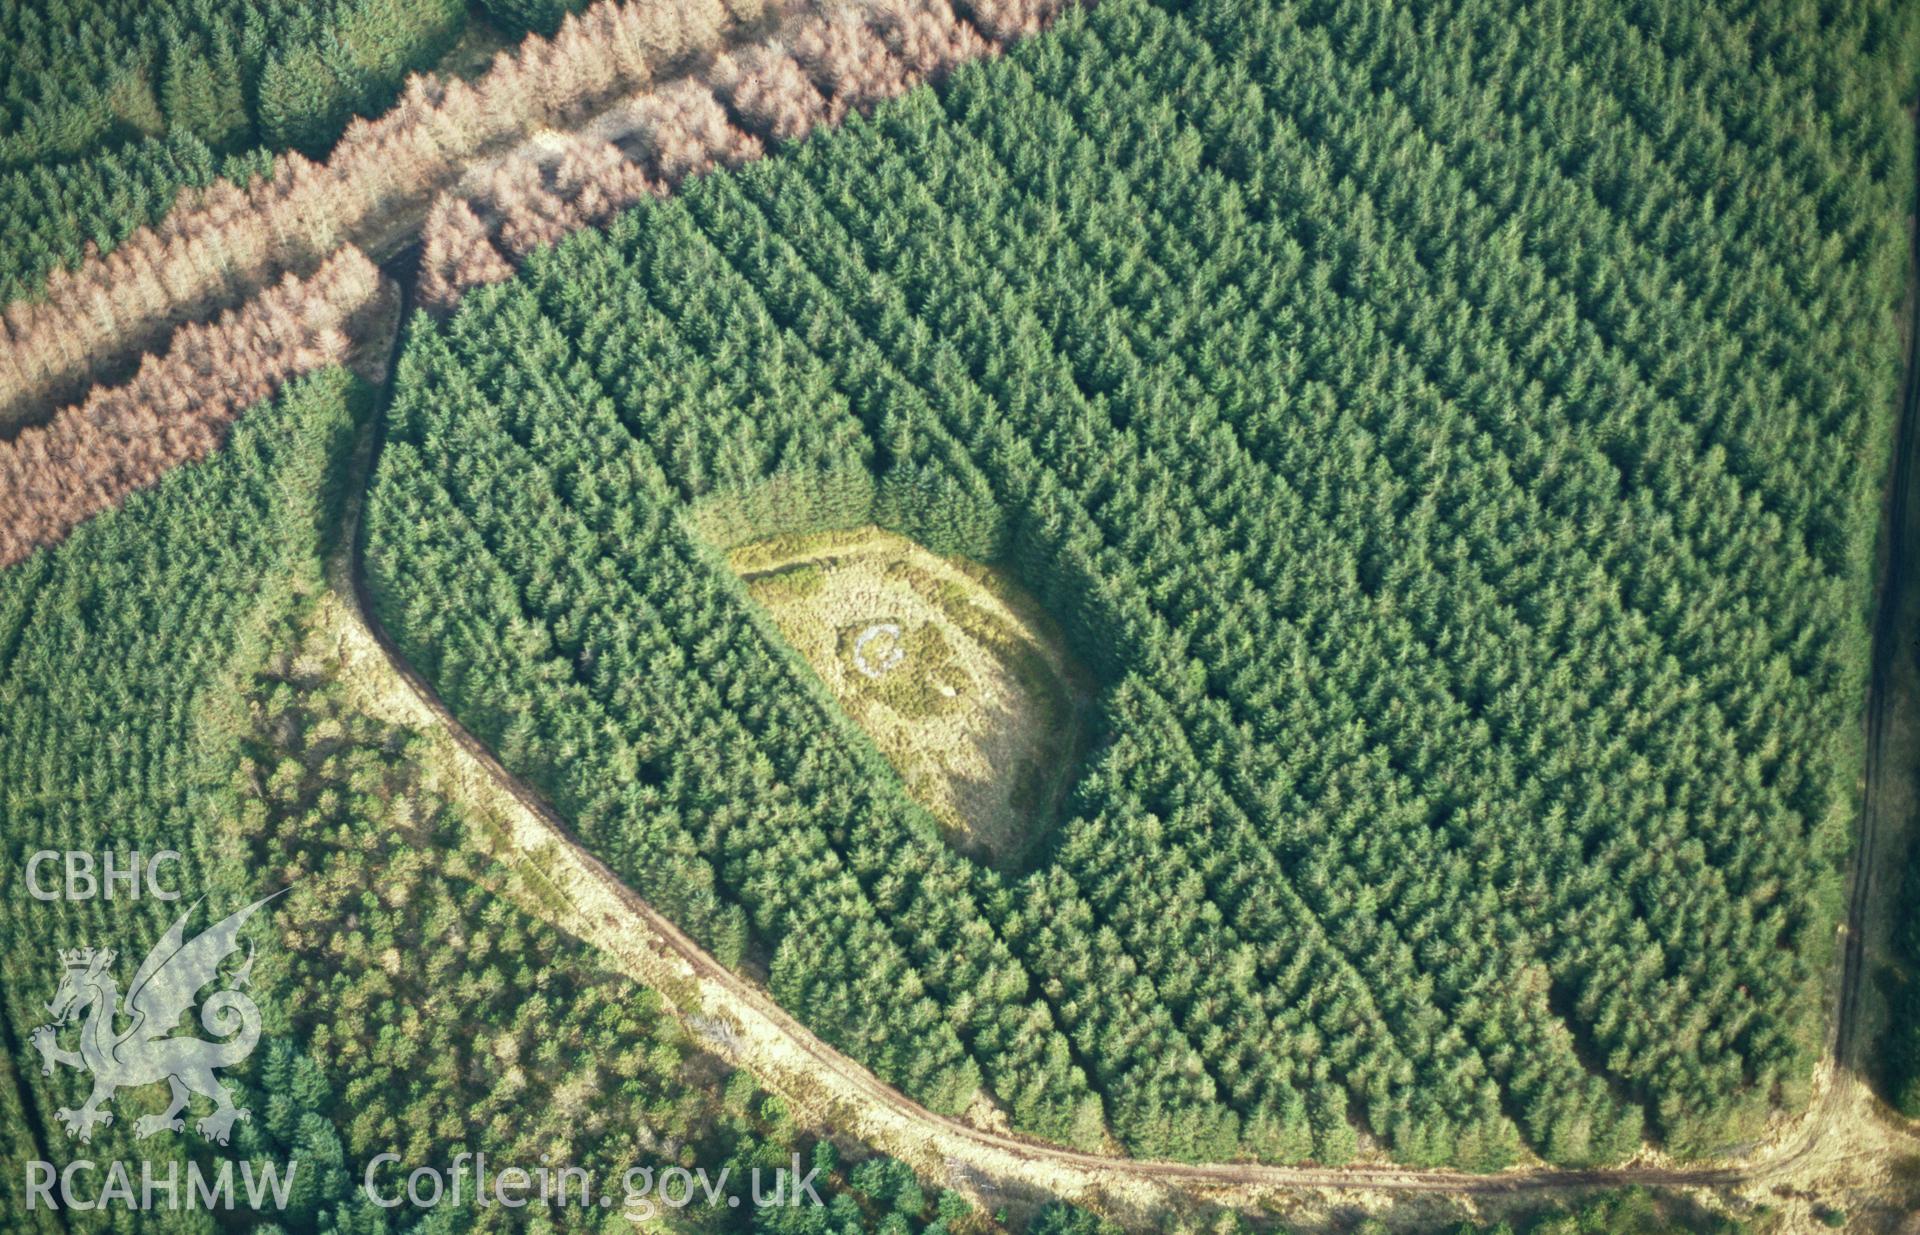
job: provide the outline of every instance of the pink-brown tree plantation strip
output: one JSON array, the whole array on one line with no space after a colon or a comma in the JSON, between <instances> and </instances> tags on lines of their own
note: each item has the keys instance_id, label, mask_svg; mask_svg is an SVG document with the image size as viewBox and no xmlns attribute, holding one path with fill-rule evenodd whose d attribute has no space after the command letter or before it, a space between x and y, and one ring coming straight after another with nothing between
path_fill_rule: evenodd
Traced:
<instances>
[{"instance_id":1,"label":"pink-brown tree plantation strip","mask_svg":"<svg viewBox=\"0 0 1920 1235\"><path fill-rule=\"evenodd\" d=\"M487 186L508 251L521 253L710 167L759 156L763 140L783 141L942 74L959 62L1044 26L1065 0L966 0L958 16L946 0L890 0L770 12L759 0L610 0L567 20L554 38L529 37L473 84L418 75L389 114L352 124L325 165L291 152L277 160L273 175L242 188L223 181L183 199L158 226L141 230L112 252L51 276L44 299L13 302L0 317L0 426L23 421L139 352L160 347L171 327L235 304L282 273L311 271L343 242L383 254L418 227L435 197L457 185L475 160L542 129L565 126L738 39L742 46L705 63L696 74L631 98L625 108L642 166L638 174L613 152L589 141L552 177L544 167L535 179L511 157ZM493 269L481 253L468 268Z\"/></svg>"},{"instance_id":2,"label":"pink-brown tree plantation strip","mask_svg":"<svg viewBox=\"0 0 1920 1235\"><path fill-rule=\"evenodd\" d=\"M165 357L147 356L133 379L124 386L98 389L82 404L62 410L44 425L25 427L14 441L0 443L0 568L26 557L36 546L58 541L82 520L118 504L130 491L156 482L169 469L217 450L236 416L295 376L347 359L349 320L373 303L379 284L378 270L357 248L343 247L305 281L289 274L278 284L210 324L191 324L176 331Z\"/></svg>"},{"instance_id":3,"label":"pink-brown tree plantation strip","mask_svg":"<svg viewBox=\"0 0 1920 1235\"><path fill-rule=\"evenodd\" d=\"M15 302L0 321L0 421L94 374L97 365L173 338L164 358L149 354L128 383L98 391L0 447L0 567L16 561L176 466L217 449L234 417L290 378L346 357L348 320L374 297L379 274L355 243L391 242L397 223L427 213L419 290L422 304L449 308L467 288L504 279L531 251L717 166L734 166L931 79L998 47L943 0L900 0L787 14L772 35L720 54L694 74L651 86L650 69L710 48L750 10L745 0L685 0L674 9L604 4L499 60L476 86L415 77L394 112L350 128L328 165L286 155L271 178L242 189L222 181L109 255L57 276L45 302ZM986 11L995 30L1027 31L1056 15L1059 0L1018 0ZM590 108L598 115L570 131L543 130L476 170L469 160L534 127L579 119ZM173 326L207 317L229 306L212 324Z\"/></svg>"},{"instance_id":4,"label":"pink-brown tree plantation strip","mask_svg":"<svg viewBox=\"0 0 1920 1235\"><path fill-rule=\"evenodd\" d=\"M945 0L878 0L872 4L797 11L770 37L723 52L707 71L652 88L613 106L579 131L528 144L501 161L477 192L465 184L440 196L428 220L422 284L422 302L445 309L467 288L507 277L513 261L577 228L602 223L648 193L667 192L689 176L759 158L768 144L789 141L912 88L997 48ZM996 29L1033 30L1059 10L1051 0L1029 0L1017 6L984 8Z\"/></svg>"},{"instance_id":5,"label":"pink-brown tree plantation strip","mask_svg":"<svg viewBox=\"0 0 1920 1235\"><path fill-rule=\"evenodd\" d=\"M457 180L472 159L531 130L570 121L600 101L640 88L662 70L714 49L729 30L762 15L756 0L681 0L601 4L568 21L553 39L529 38L472 84L416 76L388 114L352 124L325 165L289 153L277 160L274 174L243 189L222 181L183 200L159 225L138 232L110 254L53 275L43 300L13 302L0 317L0 424L21 421L133 351L160 346L169 327L235 303L283 272L309 272L344 242L379 252L397 227L410 231L436 192Z\"/></svg>"}]
</instances>

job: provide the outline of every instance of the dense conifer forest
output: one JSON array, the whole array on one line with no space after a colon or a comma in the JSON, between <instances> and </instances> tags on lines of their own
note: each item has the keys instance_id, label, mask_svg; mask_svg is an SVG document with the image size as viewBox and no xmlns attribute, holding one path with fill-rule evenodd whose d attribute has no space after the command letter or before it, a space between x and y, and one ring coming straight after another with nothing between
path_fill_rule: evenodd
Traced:
<instances>
[{"instance_id":1,"label":"dense conifer forest","mask_svg":"<svg viewBox=\"0 0 1920 1235\"><path fill-rule=\"evenodd\" d=\"M9 222L0 251L0 303L36 292L51 269L78 264L87 244L103 252L164 215L182 187L206 187L218 174L241 181L269 170L271 153L292 149L323 156L352 116L377 114L393 101L407 73L427 66L449 49L471 20L467 0L5 0L0 9L0 208Z\"/></svg>"},{"instance_id":2,"label":"dense conifer forest","mask_svg":"<svg viewBox=\"0 0 1920 1235\"><path fill-rule=\"evenodd\" d=\"M890 0L858 8L719 0L587 5L575 0L0 0L0 684L0 864L21 873L40 850L182 852L170 880L223 909L289 888L248 933L261 1048L226 1075L251 1115L226 1139L138 1132L152 1089L80 1142L61 1129L84 1082L38 1058L66 948L118 946L129 970L182 906L148 899L0 900L0 1201L42 1156L301 1163L280 1235L629 1230L620 1213L389 1212L358 1174L374 1154L441 1163L463 1148L615 1176L632 1165L821 1168L823 1208L688 1210L668 1228L713 1232L1112 1235L1105 1217L1023 1193L1011 1221L971 1159L946 1158L948 1193L735 1066L737 1044L588 941L445 754L484 751L565 818L549 842L583 846L698 943L658 946L784 1008L838 1052L810 1049L905 1118L904 1126L1079 1162L1035 1143L1193 1163L1494 1169L1748 1158L1819 1096L1862 782L1872 580L1905 336L1920 8L1894 0L1100 0ZM888 668L935 645L888 618L838 616L799 651L738 566L784 541L880 528L1043 618L1058 734L996 860L965 844L808 660L884 648ZM1885 1033L1862 1055L1897 1111L1920 1116L1920 842L1896 850ZM1490 1228L1564 1235L1744 1227L1635 1191ZM439 732L376 708L350 668L349 548L361 549L390 677ZM13 1207L0 1229L216 1231L209 1214L48 1213ZM480 28L484 78L413 78ZM397 274L414 294L386 387L367 338L396 322ZM1192 1192L1168 1231L1252 1229ZM1841 1209L1779 1185L1793 1218L1845 1223ZM929 715L960 678L889 685ZM398 240L421 229L419 260L375 264ZM423 674L458 724L403 685Z\"/></svg>"},{"instance_id":3,"label":"dense conifer forest","mask_svg":"<svg viewBox=\"0 0 1920 1235\"><path fill-rule=\"evenodd\" d=\"M1346 1162L1368 1139L1403 1161L1494 1168L1532 1151L1557 1164L1620 1160L1647 1139L1695 1156L1756 1136L1769 1110L1801 1104L1816 1057L1859 759L1869 572L1897 368L1910 143L1911 12L1866 5L1814 18L1800 7L1559 3L1513 15L1490 0L1387 9L1347 3L1110 0L1037 39L770 160L708 177L531 258L523 274L411 332L368 518L372 577L385 620L465 722L556 803L615 870L727 960L766 958L775 994L822 1035L939 1111L962 1111L984 1090L1024 1131L1174 1158ZM722 551L750 537L872 523L1006 569L1049 606L1103 684L1099 745L1036 868L1007 877L959 857L723 566Z\"/></svg>"},{"instance_id":4,"label":"dense conifer forest","mask_svg":"<svg viewBox=\"0 0 1920 1235\"><path fill-rule=\"evenodd\" d=\"M0 943L9 980L0 1056L0 1152L7 1231L119 1230L99 1215L25 1208L23 1164L65 1144L51 1112L71 1101L72 1072L45 1078L22 1042L45 1017L64 947L143 945L200 896L222 911L286 887L261 943L251 989L264 1014L261 1047L230 1079L251 1114L225 1149L183 1137L134 1140L132 1108L78 1149L92 1160L135 1159L297 1163L289 1202L263 1230L341 1235L524 1229L521 1213L465 1207L388 1211L363 1193L364 1166L382 1152L432 1164L479 1145L499 1161L563 1161L615 1182L631 1166L729 1168L737 1180L801 1160L819 1167L820 1213L693 1207L677 1217L683 1230L958 1232L989 1229L986 1215L852 1141L828 1142L798 1125L786 1102L703 1052L649 991L605 967L591 949L542 920L526 883L479 843L480 821L447 797L421 733L369 715L342 680L335 635L315 625L321 551L333 526L352 429L372 403L364 386L336 368L297 383L277 401L251 410L219 456L186 467L0 579L0 779L5 788L4 861L15 871L40 847L100 847L102 817L119 852L180 847L162 882L184 897L41 902L12 896L0 908ZM208 1232L221 1228L204 1210L141 1214L139 1231ZM602 1210L546 1211L547 1230L604 1230Z\"/></svg>"}]
</instances>

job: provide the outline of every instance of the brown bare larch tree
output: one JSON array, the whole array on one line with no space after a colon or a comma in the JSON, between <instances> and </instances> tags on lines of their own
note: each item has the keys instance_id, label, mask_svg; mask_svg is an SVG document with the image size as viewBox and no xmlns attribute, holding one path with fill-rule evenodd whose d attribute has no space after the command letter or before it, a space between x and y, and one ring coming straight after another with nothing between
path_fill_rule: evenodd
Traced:
<instances>
[{"instance_id":1,"label":"brown bare larch tree","mask_svg":"<svg viewBox=\"0 0 1920 1235\"><path fill-rule=\"evenodd\" d=\"M504 280L512 275L512 268L495 247L483 223L464 199L445 193L437 199L426 224L417 295L423 306L440 311L450 309L467 288Z\"/></svg>"},{"instance_id":2,"label":"brown bare larch tree","mask_svg":"<svg viewBox=\"0 0 1920 1235\"><path fill-rule=\"evenodd\" d=\"M349 320L376 299L379 271L357 248L345 247L305 281L290 275L240 309L226 312L214 323L186 325L176 332L166 356L148 356L127 385L95 390L84 403L59 411L47 424L25 428L13 442L0 443L0 567L18 561L39 545L58 541L81 521L120 502L130 491L156 482L168 469L216 450L236 416L291 378L347 358Z\"/></svg>"},{"instance_id":3,"label":"brown bare larch tree","mask_svg":"<svg viewBox=\"0 0 1920 1235\"><path fill-rule=\"evenodd\" d=\"M292 152L277 159L274 173L243 190L223 181L182 198L160 224L137 232L105 258L97 255L50 277L44 299L13 302L0 317L0 422L17 419L35 404L86 379L100 362L163 343L171 323L236 303L283 272L310 270L343 242L379 248L397 219L424 208L481 151L649 83L655 65L678 65L718 45L734 18L721 0L635 0L602 4L568 20L552 40L531 36L472 84L415 77L389 114L350 125L323 166ZM740 10L758 16L757 4L741 3Z\"/></svg>"},{"instance_id":4,"label":"brown bare larch tree","mask_svg":"<svg viewBox=\"0 0 1920 1235\"><path fill-rule=\"evenodd\" d=\"M724 56L717 61L714 74L718 93L725 99L744 128L770 142L777 143L798 140L828 119L828 104L798 62L782 43L772 42Z\"/></svg>"}]
</instances>

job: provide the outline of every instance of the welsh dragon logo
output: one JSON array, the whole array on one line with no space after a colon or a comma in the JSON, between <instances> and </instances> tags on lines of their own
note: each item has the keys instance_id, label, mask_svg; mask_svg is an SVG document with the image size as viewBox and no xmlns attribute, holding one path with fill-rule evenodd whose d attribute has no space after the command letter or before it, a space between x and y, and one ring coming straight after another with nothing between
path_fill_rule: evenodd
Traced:
<instances>
[{"instance_id":1,"label":"welsh dragon logo","mask_svg":"<svg viewBox=\"0 0 1920 1235\"><path fill-rule=\"evenodd\" d=\"M95 1127L112 1123L112 1111L103 1108L119 1089L169 1082L172 1100L164 1113L144 1115L135 1122L136 1135L143 1138L162 1131L184 1132L182 1114L194 1093L212 1099L216 1110L196 1122L196 1130L220 1144L227 1145L233 1122L250 1118L248 1109L234 1106L231 1091L215 1079L215 1070L243 1062L257 1045L260 1027L259 1007L243 991L254 963L251 944L244 962L206 999L199 1015L202 1027L220 1041L171 1035L203 987L221 978L218 967L238 950L240 928L277 893L242 909L188 941L184 929L194 907L181 914L140 965L123 1002L110 968L117 954L111 949L84 948L62 953L63 976L48 1008L54 1019L32 1031L31 1042L42 1056L44 1073L53 1074L56 1063L90 1072L94 1089L79 1110L61 1108L55 1113L70 1135L89 1143ZM77 1015L83 1016L77 1051L58 1045L59 1031Z\"/></svg>"}]
</instances>

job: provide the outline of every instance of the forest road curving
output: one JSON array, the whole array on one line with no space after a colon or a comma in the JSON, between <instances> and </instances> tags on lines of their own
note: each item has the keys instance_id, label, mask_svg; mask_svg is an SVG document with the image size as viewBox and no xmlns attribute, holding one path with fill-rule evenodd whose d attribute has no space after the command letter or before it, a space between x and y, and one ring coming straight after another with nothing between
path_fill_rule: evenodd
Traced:
<instances>
[{"instance_id":1,"label":"forest road curving","mask_svg":"<svg viewBox=\"0 0 1920 1235\"><path fill-rule=\"evenodd\" d=\"M1883 528L1886 562L1877 600L1866 716L1867 763L1860 829L1853 858L1828 1050L1835 1074L1789 1136L1753 1157L1711 1167L1524 1168L1488 1174L1370 1165L1329 1168L1234 1163L1200 1164L1134 1159L1074 1150L981 1128L928 1110L822 1041L777 1005L764 989L721 964L594 857L539 794L504 768L482 742L467 730L405 657L378 619L365 573L358 515L384 438L385 389L369 449L357 452L349 485L344 544L350 546L350 606L395 673L463 750L550 832L659 942L731 1004L731 1013L775 1031L815 1069L809 1078L837 1097L873 1110L902 1142L916 1136L976 1177L1030 1186L1037 1176L1021 1167L1043 1168L1049 1181L1077 1181L1092 1192L1117 1179L1169 1187L1367 1190L1472 1195L1539 1193L1617 1186L1732 1187L1786 1175L1813 1153L1828 1131L1859 1114L1859 1005L1866 961L1863 930L1878 883L1875 867L1890 777L1905 774L1886 765L1894 659L1901 645L1896 620L1914 546L1906 524L1913 505L1920 417L1920 330L1915 330L1913 288L1920 250L1910 253L1907 358ZM876 1146L899 1154L907 1144Z\"/></svg>"}]
</instances>

